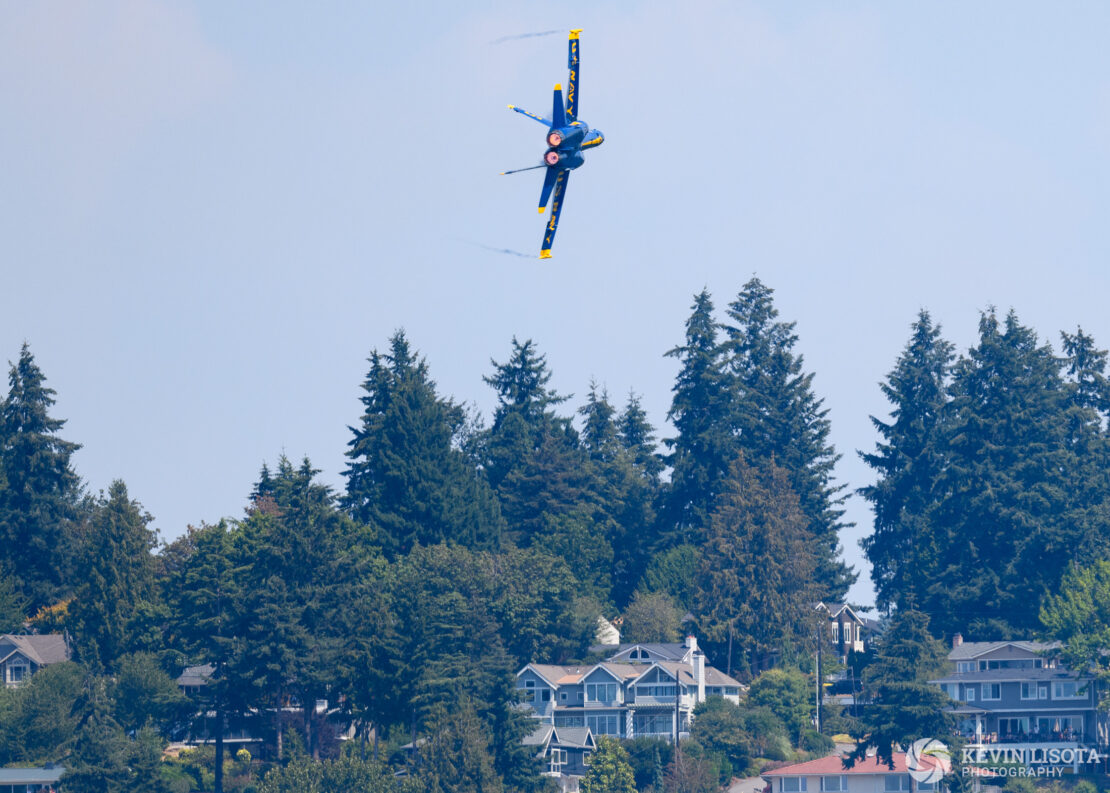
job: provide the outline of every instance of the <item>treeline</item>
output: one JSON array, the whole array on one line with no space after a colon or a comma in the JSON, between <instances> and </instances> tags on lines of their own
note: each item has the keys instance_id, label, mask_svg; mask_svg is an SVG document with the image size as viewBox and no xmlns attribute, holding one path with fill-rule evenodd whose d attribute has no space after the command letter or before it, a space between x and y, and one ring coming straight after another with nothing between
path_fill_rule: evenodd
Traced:
<instances>
[{"instance_id":1,"label":"treeline","mask_svg":"<svg viewBox=\"0 0 1110 793\"><path fill-rule=\"evenodd\" d=\"M0 763L64 761L79 768L87 757L117 757L120 770L144 767L134 753L177 731L197 730L171 682L185 666L210 666L202 714L215 737L252 714L269 714L264 728L274 761L334 755L336 725L354 724L358 761L402 763L426 789L453 790L454 777L487 780L483 789L533 790L539 784L535 759L520 745L531 722L515 707L512 675L527 662L587 660L599 616L623 615L625 640L676 641L684 629L696 632L715 664L743 678L810 658L815 631L812 601L842 599L855 577L840 555L845 485L834 482L828 415L806 370L793 324L779 318L771 288L752 278L721 314L706 291L696 295L680 342L667 353L679 366L668 417L674 434L659 440L635 393L616 406L602 385L591 383L576 410L552 386L547 360L530 339L511 346L482 378L498 397L489 420L439 392L426 362L400 331L370 355L340 493L322 484L309 460L263 465L244 517L194 529L160 548L149 516L121 481L91 495L71 462L78 445L64 440L52 393L26 344L12 367L7 397L0 403L0 630L67 631L79 671L37 676L30 686L0 693ZM926 613L935 632L963 631L971 639L1028 634L1037 626L1036 606L1072 562L1105 555L1107 356L1082 332L1064 336L1064 357L1053 355L1014 315L982 317L979 344L962 359L924 313L882 389L893 403L890 422L875 419L882 440L866 457L878 482L862 490L876 510L875 533L865 541L882 607ZM27 732L43 720L37 704L70 700L79 704L58 723L60 731ZM70 686L43 692L38 677Z\"/></svg>"},{"instance_id":2,"label":"treeline","mask_svg":"<svg viewBox=\"0 0 1110 793\"><path fill-rule=\"evenodd\" d=\"M882 439L863 459L877 472L877 483L861 490L875 510L874 533L864 540L880 608L917 609L930 616L932 629L941 636L960 632L971 639L1026 638L1040 633L1040 608L1048 596L1059 595L1065 573L1110 557L1110 386L1105 375L1107 356L1083 330L1063 334L1060 355L1012 312L1001 318L992 308L980 318L978 343L958 358L927 312L920 313L906 347L881 387L891 404L891 420L872 419Z\"/></svg>"}]
</instances>

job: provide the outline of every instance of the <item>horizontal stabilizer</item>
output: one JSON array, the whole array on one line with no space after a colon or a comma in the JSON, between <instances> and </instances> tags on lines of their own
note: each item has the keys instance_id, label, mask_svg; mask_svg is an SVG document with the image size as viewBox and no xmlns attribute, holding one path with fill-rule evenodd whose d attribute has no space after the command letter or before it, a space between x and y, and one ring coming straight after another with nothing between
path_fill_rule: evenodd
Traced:
<instances>
[{"instance_id":1,"label":"horizontal stabilizer","mask_svg":"<svg viewBox=\"0 0 1110 793\"><path fill-rule=\"evenodd\" d=\"M536 169L549 167L545 164L542 164L534 166L518 169L503 171L500 175L508 175L522 172Z\"/></svg>"},{"instance_id":2,"label":"horizontal stabilizer","mask_svg":"<svg viewBox=\"0 0 1110 793\"><path fill-rule=\"evenodd\" d=\"M553 124L549 120L538 116L514 105L508 105L508 108L540 123L550 128Z\"/></svg>"}]
</instances>

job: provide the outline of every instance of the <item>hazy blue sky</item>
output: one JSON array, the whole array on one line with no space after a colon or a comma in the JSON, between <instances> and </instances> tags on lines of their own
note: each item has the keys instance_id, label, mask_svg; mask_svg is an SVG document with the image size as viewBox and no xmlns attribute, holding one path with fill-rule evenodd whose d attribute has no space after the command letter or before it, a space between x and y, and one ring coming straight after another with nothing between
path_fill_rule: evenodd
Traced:
<instances>
[{"instance_id":1,"label":"hazy blue sky","mask_svg":"<svg viewBox=\"0 0 1110 793\"><path fill-rule=\"evenodd\" d=\"M841 481L854 489L871 479L854 452L876 442L868 416L887 411L877 384L894 363L919 308L927 307L962 351L973 341L980 310L1010 307L1058 347L1058 331L1079 325L1110 346L1107 208L1110 203L1110 5L1103 3L618 2L232 3L99 2L0 4L0 263L0 360L14 360L25 339L56 390L66 438L84 444L75 463L94 491L122 477L168 539L200 521L240 515L262 461L307 455L337 487L368 353L401 326L427 358L441 391L490 411L494 396L480 378L508 354L511 337L532 338L547 355L556 387L579 405L593 376L620 402L634 388L657 425L664 422L676 365L662 354L680 341L693 294L705 286L723 308L753 273L774 288L782 318L797 320L798 345L830 412ZM580 114L607 137L572 179L552 261L495 253L481 246L537 253L544 221L535 212L540 172L500 177L499 170L538 163L545 132L504 105L548 112L552 84L565 81L565 34L492 43L508 35L583 27ZM852 598L872 599L857 539L869 530L870 512L855 498L849 514L859 525L842 538L848 558L864 572Z\"/></svg>"}]
</instances>

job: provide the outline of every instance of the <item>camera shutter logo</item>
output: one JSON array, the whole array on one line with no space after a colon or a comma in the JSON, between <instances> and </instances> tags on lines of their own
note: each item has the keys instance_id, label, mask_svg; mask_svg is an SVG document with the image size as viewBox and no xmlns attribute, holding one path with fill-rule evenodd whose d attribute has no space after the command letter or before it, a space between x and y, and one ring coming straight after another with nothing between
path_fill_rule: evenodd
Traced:
<instances>
[{"instance_id":1,"label":"camera shutter logo","mask_svg":"<svg viewBox=\"0 0 1110 793\"><path fill-rule=\"evenodd\" d=\"M950 752L945 744L938 740L929 738L924 738L916 741L911 745L907 757L907 767L912 778L919 782L935 784L951 771L952 764Z\"/></svg>"}]
</instances>

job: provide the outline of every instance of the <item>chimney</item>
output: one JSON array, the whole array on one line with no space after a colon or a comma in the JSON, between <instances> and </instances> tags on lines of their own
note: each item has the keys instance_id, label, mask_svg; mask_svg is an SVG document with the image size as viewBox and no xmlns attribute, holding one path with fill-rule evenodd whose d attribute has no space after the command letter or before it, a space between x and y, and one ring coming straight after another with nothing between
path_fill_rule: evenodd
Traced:
<instances>
[{"instance_id":1,"label":"chimney","mask_svg":"<svg viewBox=\"0 0 1110 793\"><path fill-rule=\"evenodd\" d=\"M692 634L688 634L686 638L686 648L692 652L696 653L698 649L696 637Z\"/></svg>"},{"instance_id":2,"label":"chimney","mask_svg":"<svg viewBox=\"0 0 1110 793\"><path fill-rule=\"evenodd\" d=\"M952 647L953 649L957 648L961 646L963 642L963 638L961 633L955 633L952 638Z\"/></svg>"},{"instance_id":3,"label":"chimney","mask_svg":"<svg viewBox=\"0 0 1110 793\"><path fill-rule=\"evenodd\" d=\"M705 684L705 655L699 651L694 650L692 657L693 671L697 687L696 703L700 703L706 701ZM693 636L689 638L693 641Z\"/></svg>"}]
</instances>

